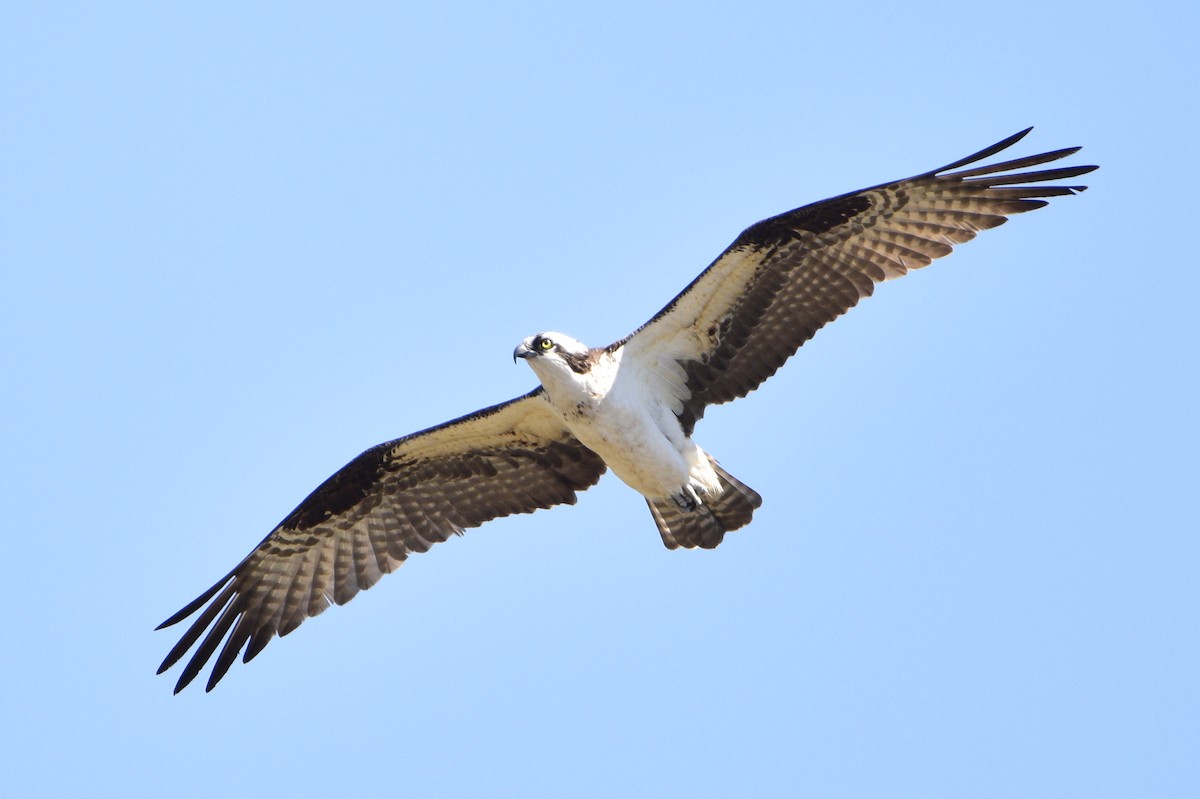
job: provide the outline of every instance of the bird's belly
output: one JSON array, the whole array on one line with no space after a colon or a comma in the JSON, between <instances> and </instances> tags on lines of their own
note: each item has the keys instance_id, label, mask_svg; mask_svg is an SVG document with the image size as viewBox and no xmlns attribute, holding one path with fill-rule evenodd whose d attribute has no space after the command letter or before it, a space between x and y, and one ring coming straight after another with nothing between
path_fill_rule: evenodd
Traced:
<instances>
[{"instance_id":1,"label":"bird's belly","mask_svg":"<svg viewBox=\"0 0 1200 799\"><path fill-rule=\"evenodd\" d=\"M647 497L660 498L672 495L689 481L689 465L676 445L646 414L633 411L625 412L619 409L606 409L591 416L568 421L568 426L582 443L601 457L612 472L630 487Z\"/></svg>"}]
</instances>

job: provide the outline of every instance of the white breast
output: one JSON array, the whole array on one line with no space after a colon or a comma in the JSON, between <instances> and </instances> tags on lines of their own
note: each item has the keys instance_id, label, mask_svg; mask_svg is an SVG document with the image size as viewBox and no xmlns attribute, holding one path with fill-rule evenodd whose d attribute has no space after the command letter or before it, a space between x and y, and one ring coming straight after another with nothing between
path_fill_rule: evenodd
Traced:
<instances>
[{"instance_id":1,"label":"white breast","mask_svg":"<svg viewBox=\"0 0 1200 799\"><path fill-rule=\"evenodd\" d=\"M646 379L645 371L637 368L621 368L621 349L613 355L605 354L585 376L559 369L537 369L550 402L570 430L583 444L597 453L620 479L643 495L652 498L664 498L678 493L686 485L706 488L717 481L706 456L683 432L672 407L678 402L672 391L664 391L658 380Z\"/></svg>"}]
</instances>

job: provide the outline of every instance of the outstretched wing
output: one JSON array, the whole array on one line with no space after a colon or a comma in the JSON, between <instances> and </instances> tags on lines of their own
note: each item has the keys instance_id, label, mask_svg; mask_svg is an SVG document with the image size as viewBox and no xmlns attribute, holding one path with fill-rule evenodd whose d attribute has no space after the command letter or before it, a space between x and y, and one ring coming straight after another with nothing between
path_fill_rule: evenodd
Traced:
<instances>
[{"instance_id":1,"label":"outstretched wing","mask_svg":"<svg viewBox=\"0 0 1200 799\"><path fill-rule=\"evenodd\" d=\"M343 604L401 565L411 552L424 552L434 544L497 517L575 502L576 492L594 485L606 469L602 460L571 435L552 413L540 388L524 396L367 450L323 483L294 510L229 574L161 625L167 628L204 609L162 663L159 674L174 665L197 641L201 642L177 682L175 693L187 686L220 647L206 690L212 690L245 646L244 663L254 658L276 634L285 635L332 603Z\"/></svg>"},{"instance_id":2,"label":"outstretched wing","mask_svg":"<svg viewBox=\"0 0 1200 799\"><path fill-rule=\"evenodd\" d=\"M990 165L954 171L994 155L1021 140L1031 128L959 161L917 176L838 196L764 220L748 228L702 273L640 330L609 347L624 347L623 363L649 366L677 400L676 412L689 435L706 407L746 395L774 373L815 332L872 293L875 283L903 275L951 252L954 245L973 239L977 231L1002 225L1007 216L1046 206L1045 198L1078 193L1087 187L1040 184L1077 177L1097 168L1091 165L1017 172L1060 159L1081 149L1069 148Z\"/></svg>"}]
</instances>

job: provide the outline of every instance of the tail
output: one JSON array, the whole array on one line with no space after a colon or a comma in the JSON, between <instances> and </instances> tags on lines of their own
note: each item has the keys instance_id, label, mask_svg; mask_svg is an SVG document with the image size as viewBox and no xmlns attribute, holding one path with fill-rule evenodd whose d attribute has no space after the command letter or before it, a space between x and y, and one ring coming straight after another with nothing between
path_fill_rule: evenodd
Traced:
<instances>
[{"instance_id":1,"label":"tail","mask_svg":"<svg viewBox=\"0 0 1200 799\"><path fill-rule=\"evenodd\" d=\"M742 527L750 522L755 509L761 506L763 500L759 494L728 473L714 460L710 460L720 479L722 492L719 496L707 498L691 510L681 507L671 499L646 500L666 548L714 548L722 542L725 533Z\"/></svg>"}]
</instances>

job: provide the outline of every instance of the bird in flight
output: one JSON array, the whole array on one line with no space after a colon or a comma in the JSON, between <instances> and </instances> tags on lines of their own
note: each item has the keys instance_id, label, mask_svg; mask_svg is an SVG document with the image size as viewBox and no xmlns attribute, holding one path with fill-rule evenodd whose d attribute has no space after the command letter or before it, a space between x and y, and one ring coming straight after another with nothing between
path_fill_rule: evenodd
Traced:
<instances>
[{"instance_id":1,"label":"bird in flight","mask_svg":"<svg viewBox=\"0 0 1200 799\"><path fill-rule=\"evenodd\" d=\"M212 690L240 654L247 663L276 635L286 635L333 603L344 604L418 552L494 518L572 503L608 469L644 497L666 547L715 548L727 533L748 524L762 497L723 469L691 436L707 407L744 396L765 380L822 327L872 293L875 284L923 266L1013 215L1045 206L1048 198L1082 192L1085 185L1046 185L1094 171L1091 165L1030 170L1077 153L1078 146L983 166L976 164L1012 146L1029 133L1027 129L970 156L923 174L830 198L761 221L744 230L723 253L646 324L607 347L591 348L564 334L545 331L522 340L512 355L530 365L541 385L522 396L368 449L320 485L229 573L157 628L169 627L200 613L158 668L167 671L199 642L174 687L177 694L216 656L205 690Z\"/></svg>"}]
</instances>

